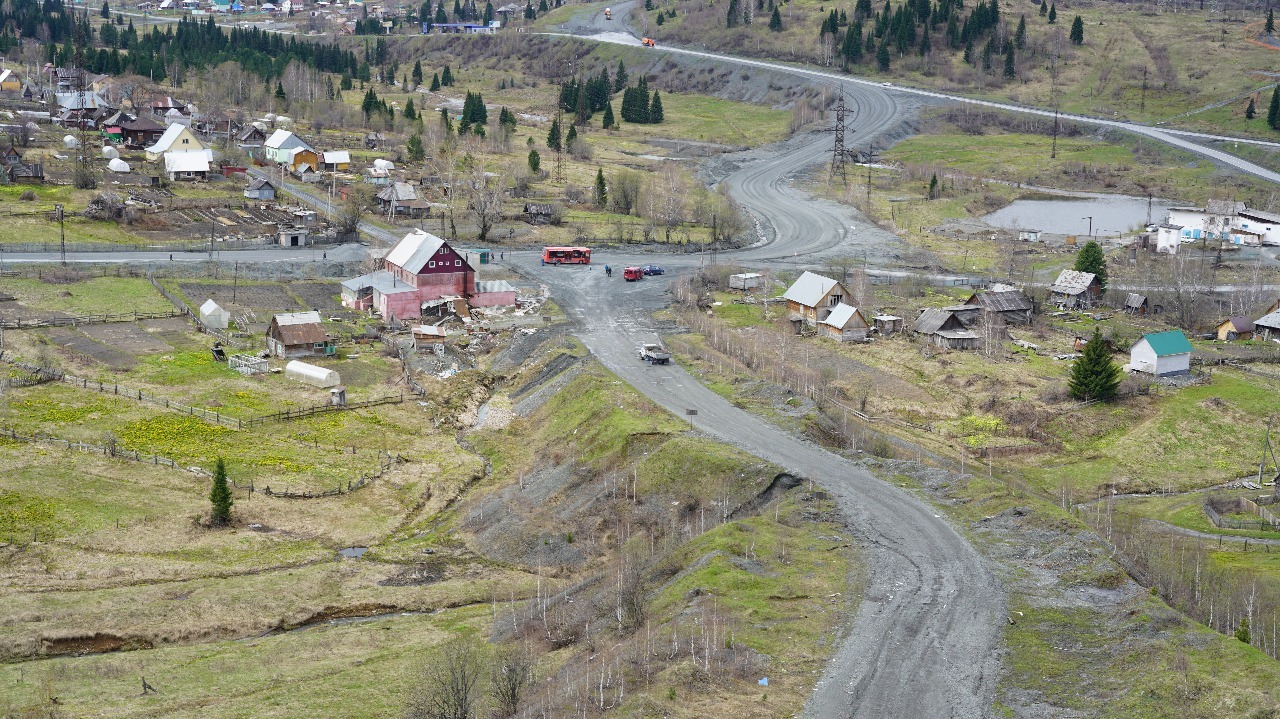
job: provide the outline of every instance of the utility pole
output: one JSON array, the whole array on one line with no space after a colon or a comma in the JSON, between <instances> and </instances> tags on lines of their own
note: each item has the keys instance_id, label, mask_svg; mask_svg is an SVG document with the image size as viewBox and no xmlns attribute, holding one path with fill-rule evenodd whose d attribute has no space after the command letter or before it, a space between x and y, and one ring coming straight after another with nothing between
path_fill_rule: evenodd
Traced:
<instances>
[{"instance_id":1,"label":"utility pole","mask_svg":"<svg viewBox=\"0 0 1280 719\"><path fill-rule=\"evenodd\" d=\"M1054 123L1053 128L1053 137L1051 151L1051 158L1056 158L1056 147L1059 128L1059 110L1055 107Z\"/></svg>"},{"instance_id":2,"label":"utility pole","mask_svg":"<svg viewBox=\"0 0 1280 719\"><path fill-rule=\"evenodd\" d=\"M64 216L65 214L64 205L58 203L55 207L60 225L60 256L61 264L64 268L67 264L66 253L65 230Z\"/></svg>"},{"instance_id":3,"label":"utility pole","mask_svg":"<svg viewBox=\"0 0 1280 719\"><path fill-rule=\"evenodd\" d=\"M1147 90L1147 86L1148 68L1144 66L1143 73L1143 78L1140 107L1141 111L1145 113L1145 94Z\"/></svg>"}]
</instances>

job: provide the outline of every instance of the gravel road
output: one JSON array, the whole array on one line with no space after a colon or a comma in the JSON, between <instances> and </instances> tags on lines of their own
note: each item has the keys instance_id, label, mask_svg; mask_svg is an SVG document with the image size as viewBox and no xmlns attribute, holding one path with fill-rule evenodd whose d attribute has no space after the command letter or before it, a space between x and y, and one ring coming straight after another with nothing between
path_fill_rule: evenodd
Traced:
<instances>
[{"instance_id":1,"label":"gravel road","mask_svg":"<svg viewBox=\"0 0 1280 719\"><path fill-rule=\"evenodd\" d=\"M822 486L837 500L864 552L866 564L863 595L856 614L806 707L806 716L828 719L851 717L877 718L984 717L989 715L999 674L997 651L1004 612L1000 585L976 550L928 504L830 452L795 437L761 419L736 408L675 365L649 366L637 359L636 344L654 339L651 312L666 304L665 283L659 277L628 284L617 275L607 279L601 269L540 267L531 252L513 259L529 274L544 282L574 322L578 335L601 363L660 405L681 417L695 409L694 425L700 430L779 465ZM615 262L605 255L597 263Z\"/></svg>"}]
</instances>

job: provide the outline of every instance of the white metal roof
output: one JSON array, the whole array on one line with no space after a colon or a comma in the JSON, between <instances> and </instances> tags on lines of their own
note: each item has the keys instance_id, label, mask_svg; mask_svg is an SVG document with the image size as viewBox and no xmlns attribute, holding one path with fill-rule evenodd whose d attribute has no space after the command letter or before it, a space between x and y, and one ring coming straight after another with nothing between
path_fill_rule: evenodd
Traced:
<instances>
[{"instance_id":1,"label":"white metal roof","mask_svg":"<svg viewBox=\"0 0 1280 719\"><path fill-rule=\"evenodd\" d=\"M350 156L349 151L341 150L343 151L327 151L323 153L323 161L328 164L350 163Z\"/></svg>"},{"instance_id":2,"label":"white metal roof","mask_svg":"<svg viewBox=\"0 0 1280 719\"><path fill-rule=\"evenodd\" d=\"M278 326L306 324L320 323L321 319L318 311L304 311L306 312L283 313L274 315L274 320Z\"/></svg>"},{"instance_id":3,"label":"white metal roof","mask_svg":"<svg viewBox=\"0 0 1280 719\"><path fill-rule=\"evenodd\" d=\"M1084 291L1091 285L1095 278L1095 274L1071 270L1062 270L1056 281L1051 287L1050 291L1071 295L1079 294Z\"/></svg>"},{"instance_id":4,"label":"white metal roof","mask_svg":"<svg viewBox=\"0 0 1280 719\"><path fill-rule=\"evenodd\" d=\"M146 148L146 152L157 153L167 152L176 141L183 131L189 131L186 126L179 124L171 124L166 129L163 135L151 146Z\"/></svg>"},{"instance_id":5,"label":"white metal roof","mask_svg":"<svg viewBox=\"0 0 1280 719\"><path fill-rule=\"evenodd\" d=\"M264 143L264 147L271 149L283 149L287 145L290 147L306 146L306 143L299 138L293 133L287 130L277 129L273 133ZM290 145L289 141L291 138L296 141Z\"/></svg>"},{"instance_id":6,"label":"white metal roof","mask_svg":"<svg viewBox=\"0 0 1280 719\"><path fill-rule=\"evenodd\" d=\"M797 302L808 307L814 307L839 283L833 279L806 271L791 286L783 295L784 299Z\"/></svg>"},{"instance_id":7,"label":"white metal roof","mask_svg":"<svg viewBox=\"0 0 1280 719\"><path fill-rule=\"evenodd\" d=\"M173 152L164 153L165 168L166 172L208 172L210 167L208 153L202 150L195 151Z\"/></svg>"},{"instance_id":8,"label":"white metal roof","mask_svg":"<svg viewBox=\"0 0 1280 719\"><path fill-rule=\"evenodd\" d=\"M220 312L225 313L226 311L212 299L207 299L206 302L201 305L200 312L203 315L207 315L216 312Z\"/></svg>"},{"instance_id":9,"label":"white metal roof","mask_svg":"<svg viewBox=\"0 0 1280 719\"><path fill-rule=\"evenodd\" d=\"M831 326L837 329L843 330L858 312L856 307L842 303L836 306L827 317L821 323Z\"/></svg>"},{"instance_id":10,"label":"white metal roof","mask_svg":"<svg viewBox=\"0 0 1280 719\"><path fill-rule=\"evenodd\" d=\"M415 229L400 240L387 255L386 260L388 264L403 268L415 273L425 266L432 257L442 247L446 245L443 239L419 229Z\"/></svg>"}]
</instances>

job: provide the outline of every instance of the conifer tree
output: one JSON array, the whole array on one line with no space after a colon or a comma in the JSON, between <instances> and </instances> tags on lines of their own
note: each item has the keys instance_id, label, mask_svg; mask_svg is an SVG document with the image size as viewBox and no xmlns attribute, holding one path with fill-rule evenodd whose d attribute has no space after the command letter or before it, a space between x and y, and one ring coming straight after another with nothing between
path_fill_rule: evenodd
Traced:
<instances>
[{"instance_id":1,"label":"conifer tree","mask_svg":"<svg viewBox=\"0 0 1280 719\"><path fill-rule=\"evenodd\" d=\"M768 27L771 31L778 32L782 31L782 20L778 9L775 5L769 20Z\"/></svg>"},{"instance_id":2,"label":"conifer tree","mask_svg":"<svg viewBox=\"0 0 1280 719\"><path fill-rule=\"evenodd\" d=\"M422 143L421 138L418 134L412 134L408 140L407 145L407 153L410 160L415 163L422 163L425 159L425 150Z\"/></svg>"},{"instance_id":3,"label":"conifer tree","mask_svg":"<svg viewBox=\"0 0 1280 719\"><path fill-rule=\"evenodd\" d=\"M1251 644L1251 636L1248 616L1242 618L1233 636L1242 643Z\"/></svg>"},{"instance_id":4,"label":"conifer tree","mask_svg":"<svg viewBox=\"0 0 1280 719\"><path fill-rule=\"evenodd\" d=\"M1056 23L1057 14L1056 11L1056 3L1051 3L1048 13L1048 24L1052 25Z\"/></svg>"},{"instance_id":5,"label":"conifer tree","mask_svg":"<svg viewBox=\"0 0 1280 719\"><path fill-rule=\"evenodd\" d=\"M626 87L629 78L624 64L622 60L619 60L618 68L615 74L613 90L616 92L622 92Z\"/></svg>"},{"instance_id":6,"label":"conifer tree","mask_svg":"<svg viewBox=\"0 0 1280 719\"><path fill-rule=\"evenodd\" d=\"M1269 9L1264 29L1264 32L1269 35L1274 34L1275 28L1273 9Z\"/></svg>"},{"instance_id":7,"label":"conifer tree","mask_svg":"<svg viewBox=\"0 0 1280 719\"><path fill-rule=\"evenodd\" d=\"M1254 119L1256 115L1256 108L1254 98L1250 97L1248 105L1245 112L1246 119Z\"/></svg>"},{"instance_id":8,"label":"conifer tree","mask_svg":"<svg viewBox=\"0 0 1280 719\"><path fill-rule=\"evenodd\" d=\"M606 104L602 122L602 126L605 130L615 128L617 125L612 108L611 102Z\"/></svg>"},{"instance_id":9,"label":"conifer tree","mask_svg":"<svg viewBox=\"0 0 1280 719\"><path fill-rule=\"evenodd\" d=\"M433 73L432 81L429 88L431 92L438 92L441 87L439 76L437 73Z\"/></svg>"},{"instance_id":10,"label":"conifer tree","mask_svg":"<svg viewBox=\"0 0 1280 719\"><path fill-rule=\"evenodd\" d=\"M420 61L415 61L411 76L412 82L415 87L421 84L423 80L423 72Z\"/></svg>"},{"instance_id":11,"label":"conifer tree","mask_svg":"<svg viewBox=\"0 0 1280 719\"><path fill-rule=\"evenodd\" d=\"M1277 86L1273 91L1272 97L1270 102L1267 121L1269 126L1274 130L1280 130L1280 86Z\"/></svg>"},{"instance_id":12,"label":"conifer tree","mask_svg":"<svg viewBox=\"0 0 1280 719\"><path fill-rule=\"evenodd\" d=\"M224 526L230 522L232 509L234 502L227 478L225 463L222 457L218 457L215 466L210 494L211 510L211 523L217 526Z\"/></svg>"},{"instance_id":13,"label":"conifer tree","mask_svg":"<svg viewBox=\"0 0 1280 719\"><path fill-rule=\"evenodd\" d=\"M1084 41L1084 27L1082 17L1078 15L1074 17L1069 36L1070 42L1076 45L1082 45Z\"/></svg>"},{"instance_id":14,"label":"conifer tree","mask_svg":"<svg viewBox=\"0 0 1280 719\"><path fill-rule=\"evenodd\" d=\"M454 78L448 65L445 65L442 71L440 78L441 85L446 87L454 85Z\"/></svg>"},{"instance_id":15,"label":"conifer tree","mask_svg":"<svg viewBox=\"0 0 1280 719\"><path fill-rule=\"evenodd\" d=\"M558 119L553 119L547 138L546 144L549 149L559 152L563 149L562 142L561 127Z\"/></svg>"},{"instance_id":16,"label":"conifer tree","mask_svg":"<svg viewBox=\"0 0 1280 719\"><path fill-rule=\"evenodd\" d=\"M409 99L403 112L404 119L412 121L417 119L417 113L412 99Z\"/></svg>"},{"instance_id":17,"label":"conifer tree","mask_svg":"<svg viewBox=\"0 0 1280 719\"><path fill-rule=\"evenodd\" d=\"M452 124L449 112L447 108L440 108L441 123L445 136L452 134L453 130Z\"/></svg>"},{"instance_id":18,"label":"conifer tree","mask_svg":"<svg viewBox=\"0 0 1280 719\"><path fill-rule=\"evenodd\" d=\"M1104 254L1098 242L1088 241L1077 254L1074 265L1075 271L1090 273L1095 275L1102 289L1105 290L1107 282L1107 268Z\"/></svg>"},{"instance_id":19,"label":"conifer tree","mask_svg":"<svg viewBox=\"0 0 1280 719\"><path fill-rule=\"evenodd\" d=\"M649 109L647 121L650 123L656 124L664 122L664 113L662 104L657 90L653 92L652 102Z\"/></svg>"},{"instance_id":20,"label":"conifer tree","mask_svg":"<svg viewBox=\"0 0 1280 719\"><path fill-rule=\"evenodd\" d=\"M1122 369L1112 361L1106 341L1102 338L1099 329L1095 328L1093 336L1086 344L1081 357L1073 363L1068 381L1068 391L1073 398L1083 401L1094 400L1106 401L1114 398L1122 378Z\"/></svg>"},{"instance_id":21,"label":"conifer tree","mask_svg":"<svg viewBox=\"0 0 1280 719\"><path fill-rule=\"evenodd\" d=\"M1003 72L1003 76L1007 79L1011 80L1016 78L1016 66L1014 45L1010 44L1006 50Z\"/></svg>"},{"instance_id":22,"label":"conifer tree","mask_svg":"<svg viewBox=\"0 0 1280 719\"><path fill-rule=\"evenodd\" d=\"M880 43L876 56L877 64L881 72L886 72L890 70L891 59L888 47L888 42L887 40Z\"/></svg>"},{"instance_id":23,"label":"conifer tree","mask_svg":"<svg viewBox=\"0 0 1280 719\"><path fill-rule=\"evenodd\" d=\"M575 119L578 124L582 124L590 120L592 114L589 104L588 93L585 88L580 88L577 94L575 112Z\"/></svg>"},{"instance_id":24,"label":"conifer tree","mask_svg":"<svg viewBox=\"0 0 1280 719\"><path fill-rule=\"evenodd\" d=\"M595 181L594 196L595 203L600 209L606 207L608 199L607 186L602 168L598 168L597 176Z\"/></svg>"},{"instance_id":25,"label":"conifer tree","mask_svg":"<svg viewBox=\"0 0 1280 719\"><path fill-rule=\"evenodd\" d=\"M574 144L578 137L576 127L572 124L570 124L564 141L564 149L567 151L572 151Z\"/></svg>"},{"instance_id":26,"label":"conifer tree","mask_svg":"<svg viewBox=\"0 0 1280 719\"><path fill-rule=\"evenodd\" d=\"M527 160L530 171L534 173L538 173L540 168L540 156L536 149L530 149Z\"/></svg>"},{"instance_id":27,"label":"conifer tree","mask_svg":"<svg viewBox=\"0 0 1280 719\"><path fill-rule=\"evenodd\" d=\"M1025 15L1021 15L1014 37L1014 44L1018 50L1025 49L1026 39L1026 26Z\"/></svg>"}]
</instances>

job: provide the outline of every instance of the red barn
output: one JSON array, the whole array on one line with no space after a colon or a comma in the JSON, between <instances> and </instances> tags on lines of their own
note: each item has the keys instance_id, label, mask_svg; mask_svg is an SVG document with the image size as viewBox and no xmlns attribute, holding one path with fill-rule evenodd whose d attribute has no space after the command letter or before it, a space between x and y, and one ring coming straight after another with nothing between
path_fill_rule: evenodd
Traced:
<instances>
[{"instance_id":1,"label":"red barn","mask_svg":"<svg viewBox=\"0 0 1280 719\"><path fill-rule=\"evenodd\" d=\"M421 315L422 303L446 297L470 298L477 290L476 272L463 253L457 252L442 239L421 230L414 230L397 243L385 257L383 269L342 282L342 304L355 309L375 308L386 318L415 318Z\"/></svg>"}]
</instances>

